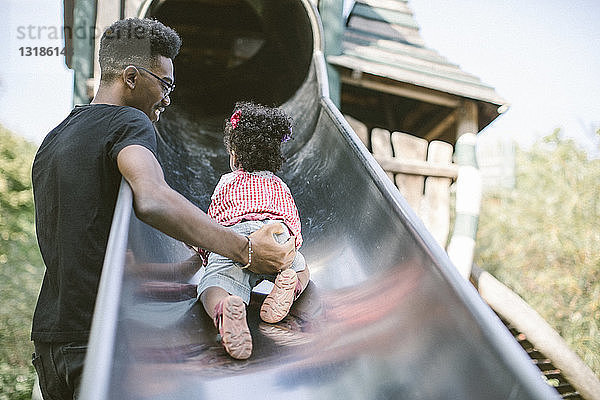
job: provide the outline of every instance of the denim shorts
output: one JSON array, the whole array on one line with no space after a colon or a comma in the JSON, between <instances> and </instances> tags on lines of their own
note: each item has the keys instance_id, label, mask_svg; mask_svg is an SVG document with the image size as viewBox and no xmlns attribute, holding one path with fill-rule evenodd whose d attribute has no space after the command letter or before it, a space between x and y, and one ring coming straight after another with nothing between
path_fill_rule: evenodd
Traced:
<instances>
[{"instance_id":1,"label":"denim shorts","mask_svg":"<svg viewBox=\"0 0 600 400\"><path fill-rule=\"evenodd\" d=\"M198 286L198 297L208 288L215 286L223 289L232 295L240 296L247 305L250 301L251 290L262 281L265 280L274 281L277 275L275 274L257 274L245 269L241 269L242 265L218 254L214 253L210 253L207 266ZM263 220L261 221L244 221L230 227L234 231L245 236L249 235L266 224L280 222L273 220ZM306 265L304 257L300 252L296 251L296 256L290 268L297 272L304 270ZM287 240L291 236L287 230L283 233L275 236L276 240L281 243Z\"/></svg>"}]
</instances>

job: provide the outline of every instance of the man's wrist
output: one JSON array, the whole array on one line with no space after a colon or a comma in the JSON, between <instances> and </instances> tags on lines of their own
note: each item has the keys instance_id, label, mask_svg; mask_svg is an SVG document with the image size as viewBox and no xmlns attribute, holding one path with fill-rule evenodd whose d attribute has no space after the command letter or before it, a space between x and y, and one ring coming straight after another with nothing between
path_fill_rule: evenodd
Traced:
<instances>
[{"instance_id":1,"label":"man's wrist","mask_svg":"<svg viewBox=\"0 0 600 400\"><path fill-rule=\"evenodd\" d=\"M242 266L241 269L247 269L251 266L252 260L252 256L253 252L252 247L252 243L250 237L247 237L247 251L248 249L247 257L247 261L246 265Z\"/></svg>"}]
</instances>

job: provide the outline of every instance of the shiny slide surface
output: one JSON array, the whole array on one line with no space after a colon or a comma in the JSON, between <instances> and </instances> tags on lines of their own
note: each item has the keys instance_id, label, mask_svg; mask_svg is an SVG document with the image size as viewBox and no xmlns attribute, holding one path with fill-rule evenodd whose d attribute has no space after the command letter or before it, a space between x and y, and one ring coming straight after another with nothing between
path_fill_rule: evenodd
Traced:
<instances>
[{"instance_id":1,"label":"shiny slide surface","mask_svg":"<svg viewBox=\"0 0 600 400\"><path fill-rule=\"evenodd\" d=\"M295 118L294 139L283 146L287 160L280 174L293 192L301 215L304 243L301 249L312 272L312 282L285 320L277 324L261 323L257 310L264 294L255 293L247 312L254 343L253 355L246 361L231 360L217 341L217 331L196 299L195 284L200 274L180 273L169 267L187 261L193 253L185 246L139 221L132 212L130 187L123 183L112 228L94 319L82 389L84 399L422 399L549 399L557 397L501 322L459 274L328 98L320 25L317 12L309 1L248 1L242 11L254 17L259 34L250 35L259 48L251 57L226 71L230 76L213 75L203 80L212 66L197 64L184 50L176 67L178 92L171 107L157 125L161 161L169 184L206 211L219 176L228 171L228 161L219 132L238 94L267 103L278 103ZM218 23L219 10L199 9L210 2L193 2L180 13L183 2L166 2L143 11L183 30L196 13L215 12L214 23ZM163 274L148 272L158 265Z\"/></svg>"}]
</instances>

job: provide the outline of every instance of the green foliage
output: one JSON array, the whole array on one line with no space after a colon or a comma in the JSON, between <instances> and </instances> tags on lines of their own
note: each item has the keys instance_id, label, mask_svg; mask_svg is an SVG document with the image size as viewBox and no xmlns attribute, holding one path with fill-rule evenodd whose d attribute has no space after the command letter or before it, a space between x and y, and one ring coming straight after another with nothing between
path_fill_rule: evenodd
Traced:
<instances>
[{"instance_id":1,"label":"green foliage","mask_svg":"<svg viewBox=\"0 0 600 400\"><path fill-rule=\"evenodd\" d=\"M29 338L32 315L43 272L43 265L36 241L34 227L34 211L31 182L31 166L35 152L35 146L16 136L0 125L0 301L2 305L0 309L0 394L0 400L9 399L31 399L31 390L35 373L30 361L33 348Z\"/></svg>"},{"instance_id":2,"label":"green foliage","mask_svg":"<svg viewBox=\"0 0 600 400\"><path fill-rule=\"evenodd\" d=\"M487 194L483 201L478 234L476 261L517 293L559 332L569 346L600 376L600 160L591 160L570 140L561 139L558 131L536 143L530 151L519 151L517 155L517 186L512 191Z\"/></svg>"}]
</instances>

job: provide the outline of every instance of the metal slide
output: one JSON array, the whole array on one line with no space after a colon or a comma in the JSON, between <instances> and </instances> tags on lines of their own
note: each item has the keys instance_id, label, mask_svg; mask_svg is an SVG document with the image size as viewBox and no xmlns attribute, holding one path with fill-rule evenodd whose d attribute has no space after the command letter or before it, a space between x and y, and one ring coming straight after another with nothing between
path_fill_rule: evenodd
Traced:
<instances>
[{"instance_id":1,"label":"metal slide","mask_svg":"<svg viewBox=\"0 0 600 400\"><path fill-rule=\"evenodd\" d=\"M183 33L185 47L176 61L177 90L171 107L157 125L162 164L170 184L206 211L214 185L229 165L219 132L236 98L253 98L265 103L281 104L295 119L294 140L284 145L287 161L280 175L289 185L299 206L305 240L302 249L312 273L312 282L284 322L273 325L260 322L256 308L265 294L255 293L247 313L254 344L253 356L244 362L229 358L217 341L217 332L194 297L198 275L144 273L144 268L160 263L165 270L193 255L187 247L140 222L132 212L130 187L123 183L112 228L94 319L82 389L84 399L389 399L550 399L558 395L543 382L537 369L471 285L465 282L328 98L319 16L310 1L275 1L238 2L155 2L141 11L159 18ZM211 36L220 25L222 35L244 35L236 39L251 55L233 49L227 64L216 54L211 65L210 53L194 51L194 45L225 47ZM200 33L190 27L209 27ZM229 24L245 27L236 32Z\"/></svg>"}]
</instances>

